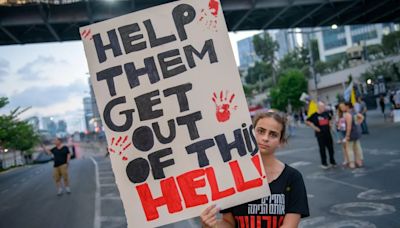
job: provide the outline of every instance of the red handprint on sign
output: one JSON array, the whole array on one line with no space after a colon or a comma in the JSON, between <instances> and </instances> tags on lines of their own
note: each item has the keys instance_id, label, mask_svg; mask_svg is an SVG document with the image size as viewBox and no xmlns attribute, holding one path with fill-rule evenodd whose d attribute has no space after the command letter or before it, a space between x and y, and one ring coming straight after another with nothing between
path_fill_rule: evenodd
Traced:
<instances>
[{"instance_id":1,"label":"red handprint on sign","mask_svg":"<svg viewBox=\"0 0 400 228\"><path fill-rule=\"evenodd\" d=\"M123 154L127 148L129 148L132 144L129 142L127 145L126 142L129 136L125 136L123 140L122 139L121 135L117 140L116 143L115 141L115 137L113 137L111 141L111 145L107 148L110 148L107 150L111 153L116 153L117 150L120 157L121 156L122 156L122 160L126 161L128 158L125 156ZM113 143L115 142L115 144Z\"/></svg>"},{"instance_id":2,"label":"red handprint on sign","mask_svg":"<svg viewBox=\"0 0 400 228\"><path fill-rule=\"evenodd\" d=\"M218 16L219 4L218 0L210 0L209 3L209 9L212 15L214 15L216 17Z\"/></svg>"},{"instance_id":3,"label":"red handprint on sign","mask_svg":"<svg viewBox=\"0 0 400 228\"><path fill-rule=\"evenodd\" d=\"M208 6L208 10L204 9L201 10L199 21L204 23L205 25L208 29L212 29L215 31L217 31L217 18L220 4L218 0L210 0Z\"/></svg>"},{"instance_id":4,"label":"red handprint on sign","mask_svg":"<svg viewBox=\"0 0 400 228\"><path fill-rule=\"evenodd\" d=\"M219 123L220 122L224 122L230 119L231 113L232 110L236 110L237 106L236 105L232 107L232 101L234 100L235 96L236 95L232 93L229 97L229 92L225 90L225 93L221 90L218 98L216 93L214 91L212 99L216 106L216 117Z\"/></svg>"}]
</instances>

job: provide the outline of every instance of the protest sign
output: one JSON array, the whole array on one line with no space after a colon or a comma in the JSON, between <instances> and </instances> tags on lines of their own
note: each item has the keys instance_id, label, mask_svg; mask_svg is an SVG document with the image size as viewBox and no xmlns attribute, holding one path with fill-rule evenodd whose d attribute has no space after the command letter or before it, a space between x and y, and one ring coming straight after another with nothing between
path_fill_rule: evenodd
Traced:
<instances>
[{"instance_id":1,"label":"protest sign","mask_svg":"<svg viewBox=\"0 0 400 228\"><path fill-rule=\"evenodd\" d=\"M217 203L222 209L264 197L270 194L264 170L260 158L246 101L228 37L228 33L220 4L218 0L183 0L151 8L80 28L82 38L89 67L91 81L106 135L113 170L124 207L129 227L154 227L198 216L209 205Z\"/></svg>"}]
</instances>

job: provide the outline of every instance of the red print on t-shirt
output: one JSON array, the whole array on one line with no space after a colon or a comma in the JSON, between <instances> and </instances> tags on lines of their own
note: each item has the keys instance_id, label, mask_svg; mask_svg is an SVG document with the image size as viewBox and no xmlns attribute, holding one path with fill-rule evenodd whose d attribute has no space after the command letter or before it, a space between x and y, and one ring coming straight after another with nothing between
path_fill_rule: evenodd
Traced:
<instances>
[{"instance_id":1,"label":"red print on t-shirt","mask_svg":"<svg viewBox=\"0 0 400 228\"><path fill-rule=\"evenodd\" d=\"M326 118L320 117L318 118L319 124L319 126L324 126L329 125L329 120Z\"/></svg>"}]
</instances>

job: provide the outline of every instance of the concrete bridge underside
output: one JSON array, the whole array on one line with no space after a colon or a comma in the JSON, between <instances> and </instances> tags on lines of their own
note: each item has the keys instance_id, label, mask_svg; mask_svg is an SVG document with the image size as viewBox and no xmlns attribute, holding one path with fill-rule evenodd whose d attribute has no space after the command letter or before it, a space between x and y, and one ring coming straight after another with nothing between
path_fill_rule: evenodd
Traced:
<instances>
[{"instance_id":1,"label":"concrete bridge underside","mask_svg":"<svg viewBox=\"0 0 400 228\"><path fill-rule=\"evenodd\" d=\"M171 0L55 0L0 0L0 45L4 45L79 40L78 27L97 22L132 12L172 1ZM400 22L400 0L221 0L223 11L230 31L255 30L285 28L329 26L333 24L341 25L379 23L386 22Z\"/></svg>"}]
</instances>

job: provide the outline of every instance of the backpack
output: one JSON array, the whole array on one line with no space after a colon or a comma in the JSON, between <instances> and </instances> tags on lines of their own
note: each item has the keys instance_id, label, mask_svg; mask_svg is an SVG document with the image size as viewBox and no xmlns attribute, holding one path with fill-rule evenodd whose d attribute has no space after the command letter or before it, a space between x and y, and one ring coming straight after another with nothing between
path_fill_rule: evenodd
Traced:
<instances>
[{"instance_id":1,"label":"backpack","mask_svg":"<svg viewBox=\"0 0 400 228\"><path fill-rule=\"evenodd\" d=\"M362 133L362 129L360 124L357 123L356 118L356 113L353 112L351 113L352 117L352 123L350 135L350 141L355 141L361 138Z\"/></svg>"}]
</instances>

